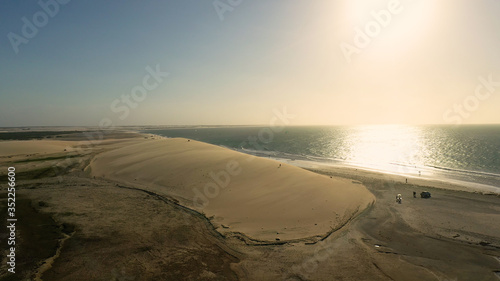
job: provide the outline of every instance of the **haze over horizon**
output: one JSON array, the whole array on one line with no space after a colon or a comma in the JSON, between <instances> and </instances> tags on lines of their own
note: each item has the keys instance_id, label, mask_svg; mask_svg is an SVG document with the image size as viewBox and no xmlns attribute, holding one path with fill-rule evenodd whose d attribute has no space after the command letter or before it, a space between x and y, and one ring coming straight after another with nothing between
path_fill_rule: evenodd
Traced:
<instances>
[{"instance_id":1,"label":"haze over horizon","mask_svg":"<svg viewBox=\"0 0 500 281\"><path fill-rule=\"evenodd\" d=\"M500 124L500 90L500 1L486 0L477 1L379 0L366 3L362 0L348 1L251 1L245 0L187 1L91 1L47 0L22 2L7 0L0 12L1 24L0 127L29 126L98 126L104 118L116 125L241 125L268 124L278 111L296 115L290 125L417 124Z\"/></svg>"}]
</instances>

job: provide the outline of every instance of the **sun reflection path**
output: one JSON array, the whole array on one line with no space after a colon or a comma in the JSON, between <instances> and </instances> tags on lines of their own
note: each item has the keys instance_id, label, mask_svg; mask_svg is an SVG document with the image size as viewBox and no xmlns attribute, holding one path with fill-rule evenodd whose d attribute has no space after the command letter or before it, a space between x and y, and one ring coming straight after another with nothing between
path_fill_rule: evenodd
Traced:
<instances>
[{"instance_id":1,"label":"sun reflection path","mask_svg":"<svg viewBox=\"0 0 500 281\"><path fill-rule=\"evenodd\" d=\"M373 125L371 126L362 126L353 128L353 132L345 139L345 144L349 147L349 151L346 160L359 165L399 173L415 173L418 166L423 166L423 156L425 152L425 146L423 140L422 129L414 126L392 125Z\"/></svg>"}]
</instances>

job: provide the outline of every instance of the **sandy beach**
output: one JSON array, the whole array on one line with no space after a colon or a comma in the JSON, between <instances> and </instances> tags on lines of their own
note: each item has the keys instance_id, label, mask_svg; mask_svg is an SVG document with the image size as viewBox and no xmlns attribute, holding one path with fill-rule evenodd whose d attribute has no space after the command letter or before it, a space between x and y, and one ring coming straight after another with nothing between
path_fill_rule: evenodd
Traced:
<instances>
[{"instance_id":1,"label":"sandy beach","mask_svg":"<svg viewBox=\"0 0 500 281\"><path fill-rule=\"evenodd\" d=\"M0 176L6 182L7 167L16 167L19 246L17 253L17 272L13 280L37 279L42 280L498 280L500 273L500 199L498 195L467 192L462 187L422 181L406 183L396 176L336 167L317 166L307 170L273 160L243 154L223 148L187 139L164 139L145 134L108 133L103 140L82 145L82 140L71 136L39 141L0 141ZM414 190L418 194L424 190L432 193L431 199L413 198ZM7 278L6 258L3 254L0 278ZM3 187L1 216L6 216L6 191ZM396 204L395 194L403 194L403 204ZM1 234L4 239L8 234L5 228ZM25 223L35 219L44 223Z\"/></svg>"}]
</instances>

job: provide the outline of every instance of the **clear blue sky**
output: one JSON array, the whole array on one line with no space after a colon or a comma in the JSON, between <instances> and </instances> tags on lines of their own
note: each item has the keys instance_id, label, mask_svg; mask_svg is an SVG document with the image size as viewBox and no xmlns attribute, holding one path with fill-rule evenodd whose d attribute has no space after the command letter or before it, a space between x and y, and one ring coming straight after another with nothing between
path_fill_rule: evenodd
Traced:
<instances>
[{"instance_id":1,"label":"clear blue sky","mask_svg":"<svg viewBox=\"0 0 500 281\"><path fill-rule=\"evenodd\" d=\"M66 4L58 4L59 10L29 39L23 35L23 16L31 23L44 11L37 1L4 0L0 6L0 45L0 126L33 126L56 125L97 126L102 118L109 118L115 125L228 124L267 124L273 115L273 110L285 108L297 116L293 124L442 123L500 123L500 53L500 0L466 1L402 0L395 4L388 1L328 1L289 0L285 1L246 0L220 0L220 9L236 3L230 10L218 14L213 1L70 1ZM127 95L149 75L146 67L158 67L170 75L147 93L147 97L129 108L126 118L117 108L126 104L120 98ZM357 29L365 32L375 18L371 11L380 14L381 10L389 11L391 19L377 23L381 30L373 29L366 46L356 45ZM484 85L480 97L474 97L477 86L481 84L479 77L493 81L489 89ZM25 38L26 42L13 47L12 34ZM346 53L346 46L357 52ZM115 110L110 108L116 99Z\"/></svg>"}]
</instances>

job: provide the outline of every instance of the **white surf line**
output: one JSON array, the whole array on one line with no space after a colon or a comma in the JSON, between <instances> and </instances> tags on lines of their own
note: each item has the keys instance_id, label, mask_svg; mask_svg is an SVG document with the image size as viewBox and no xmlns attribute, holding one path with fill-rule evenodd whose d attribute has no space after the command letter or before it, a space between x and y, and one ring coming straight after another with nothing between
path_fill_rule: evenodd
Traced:
<instances>
[{"instance_id":1,"label":"white surf line","mask_svg":"<svg viewBox=\"0 0 500 281\"><path fill-rule=\"evenodd\" d=\"M55 255L45 260L42 264L36 271L34 281L43 281L42 277L41 279L42 274L52 267L53 262L58 258L63 247L65 241L71 237L75 232L74 232L69 235L62 233L64 236L64 238L60 239L59 243L60 243Z\"/></svg>"}]
</instances>

